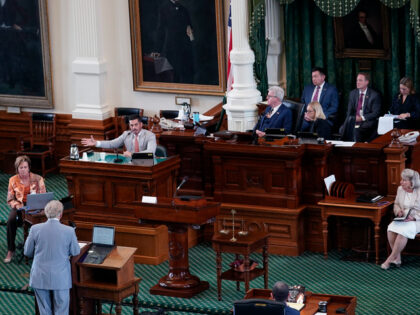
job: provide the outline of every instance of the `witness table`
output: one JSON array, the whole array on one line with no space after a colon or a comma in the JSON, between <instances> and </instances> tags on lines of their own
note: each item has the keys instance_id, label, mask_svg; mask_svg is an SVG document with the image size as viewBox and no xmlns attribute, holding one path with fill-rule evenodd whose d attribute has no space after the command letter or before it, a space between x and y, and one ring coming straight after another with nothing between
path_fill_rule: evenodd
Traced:
<instances>
[{"instance_id":1,"label":"witness table","mask_svg":"<svg viewBox=\"0 0 420 315\"><path fill-rule=\"evenodd\" d=\"M379 264L379 251L380 229L380 223L382 218L393 204L393 200L389 198L384 198L376 203L366 203L356 202L355 200L341 199L337 199L331 200L322 200L317 203L321 206L321 213L323 232L324 259L328 259L328 217L333 215L336 216L340 216L358 218L365 218L371 220L374 225L374 234L375 244L376 264Z\"/></svg>"},{"instance_id":2,"label":"witness table","mask_svg":"<svg viewBox=\"0 0 420 315\"><path fill-rule=\"evenodd\" d=\"M245 292L249 291L249 282L259 276L264 275L264 288L268 288L268 239L269 235L266 232L260 231L258 232L249 232L249 234L244 236L239 235L235 235L237 241L231 241L232 234L225 235L219 234L214 236L212 240L213 248L216 252L217 285L218 296L218 300L221 300L221 281L224 280L237 281L237 290L239 290L239 282L241 281L245 283ZM234 253L237 260L240 254L244 256L244 272L236 271L232 268L222 273L222 252L230 253ZM257 268L250 270L250 262L249 258L250 254L261 249L262 249L263 263L263 268Z\"/></svg>"}]
</instances>

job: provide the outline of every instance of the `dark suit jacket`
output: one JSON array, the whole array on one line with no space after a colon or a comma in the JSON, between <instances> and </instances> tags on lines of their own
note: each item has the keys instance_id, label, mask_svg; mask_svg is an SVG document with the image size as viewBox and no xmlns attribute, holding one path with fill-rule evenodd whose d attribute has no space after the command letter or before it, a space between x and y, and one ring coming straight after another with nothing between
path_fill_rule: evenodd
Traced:
<instances>
[{"instance_id":1,"label":"dark suit jacket","mask_svg":"<svg viewBox=\"0 0 420 315\"><path fill-rule=\"evenodd\" d=\"M393 100L391 106L389 110L391 114L396 115L406 113L410 113L410 117L406 120L402 120L397 123L395 127L402 129L416 129L416 122L420 117L420 102L416 95L408 95L404 103L402 103L402 99L397 94Z\"/></svg>"},{"instance_id":2,"label":"dark suit jacket","mask_svg":"<svg viewBox=\"0 0 420 315\"><path fill-rule=\"evenodd\" d=\"M365 98L363 109L363 117L366 119L360 123L360 128L376 128L378 123L378 119L381 113L381 98L379 93L370 88L368 88L366 93ZM347 116L356 116L356 112L358 103L359 95L359 90L355 89L350 92L348 105Z\"/></svg>"},{"instance_id":3,"label":"dark suit jacket","mask_svg":"<svg viewBox=\"0 0 420 315\"><path fill-rule=\"evenodd\" d=\"M319 102L322 106L324 113L327 118L331 115L337 114L338 109L338 92L335 86L325 82L319 98ZM301 101L307 106L311 101L312 95L315 89L315 85L312 84L305 86L302 94Z\"/></svg>"},{"instance_id":4,"label":"dark suit jacket","mask_svg":"<svg viewBox=\"0 0 420 315\"><path fill-rule=\"evenodd\" d=\"M268 106L254 128L256 130L264 131L269 128L285 128L286 133L290 133L292 129L293 115L291 109L285 106L286 105L281 105L274 115L270 118L265 117L270 110L270 106Z\"/></svg>"},{"instance_id":5,"label":"dark suit jacket","mask_svg":"<svg viewBox=\"0 0 420 315\"><path fill-rule=\"evenodd\" d=\"M373 40L373 44L370 43L367 38L359 23L356 23L352 29L351 28L351 33L348 39L349 41L347 45L346 46L347 48L368 49L378 49L383 48L382 40L381 39L377 34L373 28L368 24L367 23L367 27L371 35Z\"/></svg>"},{"instance_id":6,"label":"dark suit jacket","mask_svg":"<svg viewBox=\"0 0 420 315\"><path fill-rule=\"evenodd\" d=\"M313 132L317 133L319 137L321 137L325 139L331 139L331 127L327 120L323 119L318 119L314 122L309 122L305 121L305 125L304 123L300 131L309 132Z\"/></svg>"}]
</instances>

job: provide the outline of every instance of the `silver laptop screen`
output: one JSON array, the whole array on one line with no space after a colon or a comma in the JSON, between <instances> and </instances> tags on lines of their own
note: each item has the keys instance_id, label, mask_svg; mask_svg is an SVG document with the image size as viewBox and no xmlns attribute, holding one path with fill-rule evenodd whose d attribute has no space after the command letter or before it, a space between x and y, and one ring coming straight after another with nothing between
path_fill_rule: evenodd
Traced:
<instances>
[{"instance_id":1,"label":"silver laptop screen","mask_svg":"<svg viewBox=\"0 0 420 315\"><path fill-rule=\"evenodd\" d=\"M93 228L93 235L92 242L95 244L110 245L114 245L114 227L102 226L96 226L96 224Z\"/></svg>"}]
</instances>

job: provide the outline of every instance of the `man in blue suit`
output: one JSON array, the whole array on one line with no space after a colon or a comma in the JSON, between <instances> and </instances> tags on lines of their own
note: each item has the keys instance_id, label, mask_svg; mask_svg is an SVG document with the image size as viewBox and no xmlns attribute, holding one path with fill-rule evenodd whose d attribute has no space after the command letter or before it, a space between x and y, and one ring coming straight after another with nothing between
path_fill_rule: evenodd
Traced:
<instances>
[{"instance_id":1,"label":"man in blue suit","mask_svg":"<svg viewBox=\"0 0 420 315\"><path fill-rule=\"evenodd\" d=\"M59 222L61 218L63 210L63 204L55 199L47 204L44 211L48 221L31 227L29 235L25 243L24 252L25 256L34 257L30 275L30 286L34 289L39 309L41 315L53 314L58 315L69 314L69 290L72 286L71 269L69 256L79 255L80 251L74 229Z\"/></svg>"},{"instance_id":2,"label":"man in blue suit","mask_svg":"<svg viewBox=\"0 0 420 315\"><path fill-rule=\"evenodd\" d=\"M288 306L287 306L286 302L289 295L289 288L287 284L283 282L279 281L274 284L274 285L272 289L271 298L278 302L286 304L284 314L287 315L298 315L301 313L300 312Z\"/></svg>"},{"instance_id":3,"label":"man in blue suit","mask_svg":"<svg viewBox=\"0 0 420 315\"><path fill-rule=\"evenodd\" d=\"M308 104L313 101L317 101L321 104L323 111L330 125L333 125L332 117L329 117L336 114L338 110L338 92L335 86L330 84L325 81L326 75L324 69L319 67L314 67L312 70L312 84L305 86L301 98L301 102L305 104L305 109ZM305 119L302 124L305 124Z\"/></svg>"},{"instance_id":4,"label":"man in blue suit","mask_svg":"<svg viewBox=\"0 0 420 315\"><path fill-rule=\"evenodd\" d=\"M293 115L291 109L282 104L284 96L284 91L281 87L277 86L269 87L267 98L267 103L268 105L266 109L254 128L255 133L260 137L265 136L265 130L270 128L284 128L286 133L290 133L292 129Z\"/></svg>"}]
</instances>

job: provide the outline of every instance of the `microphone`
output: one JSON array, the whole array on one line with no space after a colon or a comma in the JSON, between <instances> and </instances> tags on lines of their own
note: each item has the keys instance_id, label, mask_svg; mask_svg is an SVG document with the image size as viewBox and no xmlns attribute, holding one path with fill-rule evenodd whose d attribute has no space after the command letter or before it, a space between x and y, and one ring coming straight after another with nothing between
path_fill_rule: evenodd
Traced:
<instances>
[{"instance_id":1,"label":"microphone","mask_svg":"<svg viewBox=\"0 0 420 315\"><path fill-rule=\"evenodd\" d=\"M173 196L175 197L177 194L177 193L182 186L187 182L189 178L188 176L184 176L184 177L181 182L176 189Z\"/></svg>"}]
</instances>

